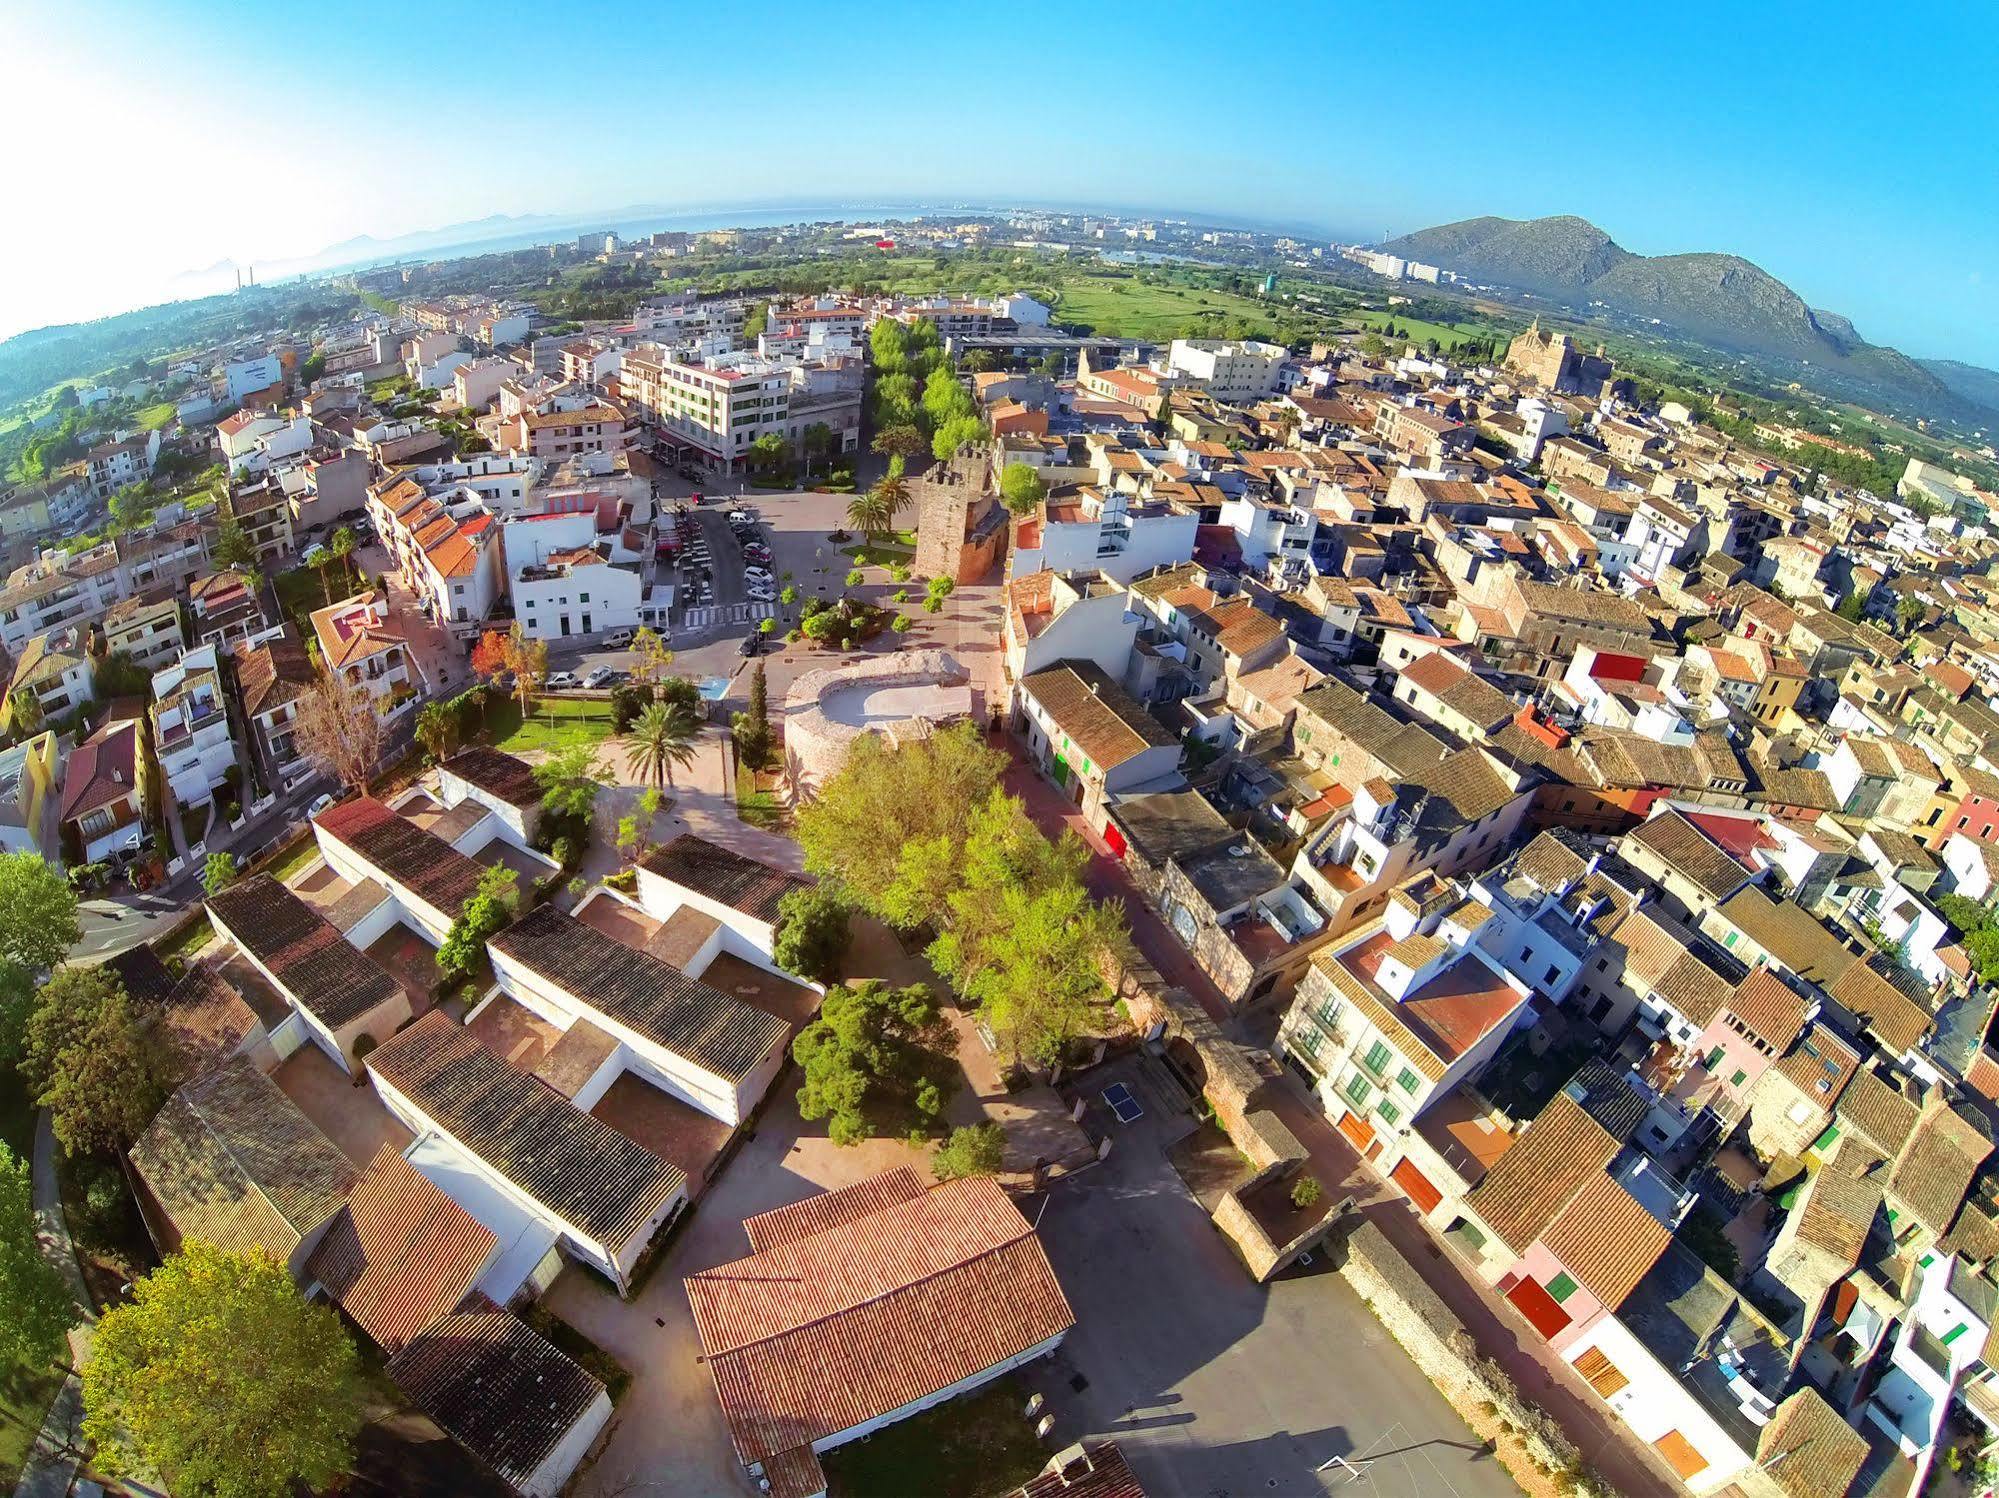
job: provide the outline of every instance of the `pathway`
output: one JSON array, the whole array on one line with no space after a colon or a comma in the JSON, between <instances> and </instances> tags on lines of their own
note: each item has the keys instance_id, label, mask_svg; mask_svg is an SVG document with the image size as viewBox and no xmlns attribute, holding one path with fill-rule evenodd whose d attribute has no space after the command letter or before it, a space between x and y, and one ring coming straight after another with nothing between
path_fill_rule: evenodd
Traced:
<instances>
[{"instance_id":1,"label":"pathway","mask_svg":"<svg viewBox=\"0 0 1999 1498\"><path fill-rule=\"evenodd\" d=\"M66 1376L29 1454L14 1498L61 1498L68 1493L81 1461L75 1447L80 1439L82 1400L80 1380L73 1371ZM91 1304L72 1242L63 1217L55 1168L55 1142L49 1113L44 1109L38 1116L32 1156L32 1198L37 1221L37 1243L63 1277L78 1307ZM71 1367L81 1367L87 1356L96 1315L86 1310L83 1322L69 1332Z\"/></svg>"}]
</instances>

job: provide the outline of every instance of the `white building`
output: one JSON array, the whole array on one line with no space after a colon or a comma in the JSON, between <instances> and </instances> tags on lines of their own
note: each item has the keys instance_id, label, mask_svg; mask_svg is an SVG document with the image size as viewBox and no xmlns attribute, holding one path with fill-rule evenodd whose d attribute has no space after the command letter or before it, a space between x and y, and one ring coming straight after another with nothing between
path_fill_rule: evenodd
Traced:
<instances>
[{"instance_id":1,"label":"white building","mask_svg":"<svg viewBox=\"0 0 1999 1498\"><path fill-rule=\"evenodd\" d=\"M222 686L217 645L209 644L186 654L174 665L156 673L152 679L154 742L162 773L176 801L183 805L198 805L212 800L213 792L238 761Z\"/></svg>"},{"instance_id":2,"label":"white building","mask_svg":"<svg viewBox=\"0 0 1999 1498\"><path fill-rule=\"evenodd\" d=\"M620 554L618 538L598 540L595 508L508 518L502 530L507 586L520 627L530 637L547 639L595 635L639 625L645 592L641 558Z\"/></svg>"},{"instance_id":3,"label":"white building","mask_svg":"<svg viewBox=\"0 0 1999 1498\"><path fill-rule=\"evenodd\" d=\"M1184 563L1193 557L1200 516L1194 511L1163 501L1142 501L1128 494L1085 487L1074 496L1044 501L1037 515L1017 522L1009 572L1016 579L1040 571L1101 570L1118 582L1127 582L1156 568Z\"/></svg>"},{"instance_id":4,"label":"white building","mask_svg":"<svg viewBox=\"0 0 1999 1498\"><path fill-rule=\"evenodd\" d=\"M234 361L226 366L224 374L227 401L238 404L246 396L279 383L284 377L282 361L274 354L266 354L256 358Z\"/></svg>"},{"instance_id":5,"label":"white building","mask_svg":"<svg viewBox=\"0 0 1999 1498\"><path fill-rule=\"evenodd\" d=\"M1199 387L1218 400L1232 404L1246 403L1277 391L1279 375L1289 351L1280 345L1251 340L1175 339L1169 348L1168 369L1188 383Z\"/></svg>"}]
</instances>

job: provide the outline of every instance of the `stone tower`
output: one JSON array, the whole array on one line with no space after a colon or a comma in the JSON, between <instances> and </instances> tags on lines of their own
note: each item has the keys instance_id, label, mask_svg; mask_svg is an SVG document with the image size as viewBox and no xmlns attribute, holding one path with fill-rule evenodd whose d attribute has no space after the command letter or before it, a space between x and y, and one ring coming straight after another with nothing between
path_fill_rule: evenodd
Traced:
<instances>
[{"instance_id":1,"label":"stone tower","mask_svg":"<svg viewBox=\"0 0 1999 1498\"><path fill-rule=\"evenodd\" d=\"M951 577L955 583L972 583L983 577L997 559L1005 535L1004 510L987 488L991 456L983 446L970 446L908 483L915 511L917 540L914 568L919 577Z\"/></svg>"}]
</instances>

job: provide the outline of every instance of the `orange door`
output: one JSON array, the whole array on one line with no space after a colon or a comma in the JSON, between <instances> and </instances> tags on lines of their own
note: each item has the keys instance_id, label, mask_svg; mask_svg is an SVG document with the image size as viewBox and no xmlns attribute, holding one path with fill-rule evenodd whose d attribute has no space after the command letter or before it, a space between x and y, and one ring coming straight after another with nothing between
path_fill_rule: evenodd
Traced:
<instances>
[{"instance_id":1,"label":"orange door","mask_svg":"<svg viewBox=\"0 0 1999 1498\"><path fill-rule=\"evenodd\" d=\"M1369 1123L1356 1114L1348 1113L1339 1120L1338 1127L1341 1133L1358 1149L1364 1152L1374 1141L1374 1131Z\"/></svg>"},{"instance_id":2,"label":"orange door","mask_svg":"<svg viewBox=\"0 0 1999 1498\"><path fill-rule=\"evenodd\" d=\"M1443 1201L1443 1196L1412 1162L1406 1158L1395 1166L1391 1173L1392 1179L1403 1188L1422 1213L1427 1214Z\"/></svg>"}]
</instances>

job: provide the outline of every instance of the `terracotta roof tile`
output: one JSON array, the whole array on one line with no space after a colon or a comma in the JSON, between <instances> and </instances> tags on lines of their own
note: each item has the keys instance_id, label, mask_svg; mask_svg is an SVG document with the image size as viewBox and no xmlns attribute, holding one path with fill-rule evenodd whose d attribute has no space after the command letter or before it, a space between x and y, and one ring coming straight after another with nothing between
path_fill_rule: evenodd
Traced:
<instances>
[{"instance_id":1,"label":"terracotta roof tile","mask_svg":"<svg viewBox=\"0 0 1999 1498\"><path fill-rule=\"evenodd\" d=\"M1559 1094L1519 1136L1466 1201L1513 1251L1523 1254L1575 1197L1582 1186L1606 1168L1619 1149L1618 1141L1565 1094Z\"/></svg>"},{"instance_id":2,"label":"terracotta roof tile","mask_svg":"<svg viewBox=\"0 0 1999 1498\"><path fill-rule=\"evenodd\" d=\"M1605 1173L1589 1176L1568 1206L1560 1212L1541 1235L1542 1244L1608 1309L1615 1312L1666 1248L1671 1234L1621 1185Z\"/></svg>"}]
</instances>

